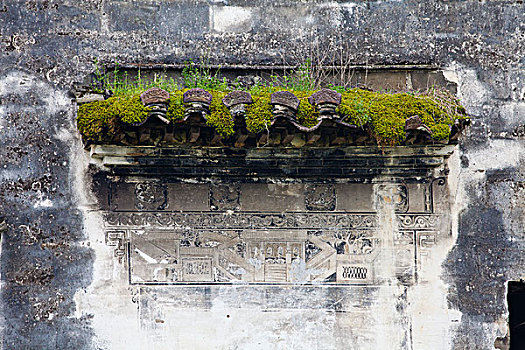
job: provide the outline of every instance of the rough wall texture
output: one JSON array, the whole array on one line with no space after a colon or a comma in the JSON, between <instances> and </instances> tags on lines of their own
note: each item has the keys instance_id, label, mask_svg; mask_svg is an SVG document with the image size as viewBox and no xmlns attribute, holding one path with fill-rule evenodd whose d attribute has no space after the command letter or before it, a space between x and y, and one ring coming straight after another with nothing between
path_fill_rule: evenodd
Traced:
<instances>
[{"instance_id":1,"label":"rough wall texture","mask_svg":"<svg viewBox=\"0 0 525 350\"><path fill-rule=\"evenodd\" d=\"M264 1L5 1L0 2L0 215L5 216L9 228L2 236L1 267L2 344L5 349L110 349L151 347L153 335L160 349L166 341L182 349L218 348L261 349L286 348L355 349L401 348L412 349L493 349L496 338L507 334L506 281L523 278L525 171L525 5L520 1L380 1L336 2ZM231 287L169 290L176 311L154 325L140 325L125 274L112 259L113 252L105 246L97 204L91 193L92 179L87 176L87 159L75 129L75 105L67 91L91 72L94 57L104 62L139 63L179 63L206 54L216 64L293 64L329 49L351 64L434 64L444 69L448 79L458 84L458 95L473 117L473 124L450 161L449 185L452 196L452 237L437 248L426 276L431 283L417 285L408 291L399 286L339 295L340 289L283 290L269 297L266 291ZM350 318L335 308L338 300L369 305L375 317ZM152 306L139 312L162 312ZM164 331L162 321L174 327ZM331 306L318 305L333 299Z\"/></svg>"}]
</instances>

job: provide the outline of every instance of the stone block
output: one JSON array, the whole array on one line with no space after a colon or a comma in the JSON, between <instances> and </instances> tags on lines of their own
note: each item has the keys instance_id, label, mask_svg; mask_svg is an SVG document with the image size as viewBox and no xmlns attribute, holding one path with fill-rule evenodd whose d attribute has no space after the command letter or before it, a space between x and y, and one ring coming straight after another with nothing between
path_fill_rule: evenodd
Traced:
<instances>
[{"instance_id":1,"label":"stone block","mask_svg":"<svg viewBox=\"0 0 525 350\"><path fill-rule=\"evenodd\" d=\"M212 29L217 32L224 33L245 33L251 31L253 27L253 11L250 7L232 6L214 6L211 8L212 16Z\"/></svg>"},{"instance_id":2,"label":"stone block","mask_svg":"<svg viewBox=\"0 0 525 350\"><path fill-rule=\"evenodd\" d=\"M452 94L456 94L457 90L457 86L455 83L447 81L441 71L437 72L433 71L411 71L410 74L412 89L418 91L423 91L429 88L436 87L441 87L446 89L452 93Z\"/></svg>"},{"instance_id":3,"label":"stone block","mask_svg":"<svg viewBox=\"0 0 525 350\"><path fill-rule=\"evenodd\" d=\"M374 204L373 195L374 193L372 184L336 184L337 202L336 210L340 211L359 212L369 212L374 211L373 202Z\"/></svg>"},{"instance_id":4,"label":"stone block","mask_svg":"<svg viewBox=\"0 0 525 350\"><path fill-rule=\"evenodd\" d=\"M305 211L304 185L300 184L241 184L241 207L243 211L263 211L273 212L296 211Z\"/></svg>"},{"instance_id":5,"label":"stone block","mask_svg":"<svg viewBox=\"0 0 525 350\"><path fill-rule=\"evenodd\" d=\"M360 88L361 86L366 87L375 91L406 91L407 87L407 71L358 71L355 75L355 81Z\"/></svg>"}]
</instances>

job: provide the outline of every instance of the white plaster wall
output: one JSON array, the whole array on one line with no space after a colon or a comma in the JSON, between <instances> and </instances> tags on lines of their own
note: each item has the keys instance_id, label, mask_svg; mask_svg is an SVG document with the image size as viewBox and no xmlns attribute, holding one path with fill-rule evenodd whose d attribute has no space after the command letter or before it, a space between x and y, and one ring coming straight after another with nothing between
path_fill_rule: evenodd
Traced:
<instances>
[{"instance_id":1,"label":"white plaster wall","mask_svg":"<svg viewBox=\"0 0 525 350\"><path fill-rule=\"evenodd\" d=\"M85 227L91 248L96 252L93 283L90 287L77 293L75 299L77 306L76 316L88 315L92 317L97 346L110 349L352 349L451 349L453 337L462 318L461 312L449 308L447 298L449 285L444 283L442 265L453 247L458 234L458 214L469 204L466 189L467 184L484 181L486 170L515 166L519 159L523 159L523 148L510 140L492 140L488 148L470 153L470 168L460 168L460 149L456 149L449 161L448 189L451 194L451 232L444 232L419 272L420 283L410 287L403 286L395 279L393 270L392 233L396 231L393 208L384 208L379 214L384 248L381 254L383 270L378 272L384 281L383 285L368 291L366 296L357 288L348 288L343 312L315 307L314 303L329 297L329 288L321 287L311 296L312 308L294 307L295 302L309 297L311 291L298 286L284 288L289 295L286 302L269 307L263 302L253 301L265 294L253 292L246 286L213 287L207 306L202 306L199 293L172 287L153 287L137 296L137 288L129 288L126 268L113 257L113 248L105 245L102 219L90 195L90 189L82 174L87 165L87 157L72 157L70 167L77 169L76 182L80 208L84 211ZM447 75L459 83L459 96L468 109L475 112L483 100L491 95L478 81L474 72L455 65ZM503 319L500 323L484 324L489 340L506 334L506 327ZM178 299L193 299L198 307L181 306ZM140 310L140 298L149 298L151 309ZM371 302L364 306L357 301L366 298ZM265 303L273 297L266 295ZM357 300L354 305L347 300ZM517 105L513 110L522 111Z\"/></svg>"}]
</instances>

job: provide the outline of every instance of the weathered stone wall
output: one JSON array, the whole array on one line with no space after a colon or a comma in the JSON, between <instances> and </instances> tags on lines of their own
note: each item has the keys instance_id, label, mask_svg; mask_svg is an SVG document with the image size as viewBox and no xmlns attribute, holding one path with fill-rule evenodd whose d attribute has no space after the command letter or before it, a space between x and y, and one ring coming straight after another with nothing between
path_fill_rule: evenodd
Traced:
<instances>
[{"instance_id":1,"label":"weathered stone wall","mask_svg":"<svg viewBox=\"0 0 525 350\"><path fill-rule=\"evenodd\" d=\"M525 138L525 5L519 1L370 1L342 2L258 1L4 1L0 5L0 214L6 218L8 230L2 234L1 269L1 318L2 340L4 349L89 349L152 348L152 344L182 348L270 349L274 348L365 349L393 348L412 349L492 349L497 338L507 334L506 281L523 278ZM135 304L125 271L113 257L113 250L105 245L102 219L94 194L102 179L87 172L88 159L75 129L75 108L70 89L91 73L93 58L103 62L176 64L207 54L213 64L268 65L293 65L309 57L318 58L328 50L351 65L435 65L443 69L448 80L457 83L457 94L473 117L473 123L450 160L449 188L452 198L452 235L435 248L425 274L427 282L406 289L396 284L384 289L332 290L324 287L260 289L226 286L214 288L175 287L161 295L174 311L164 316L155 301L155 293ZM342 312L362 306L368 313ZM152 324L139 324L144 318Z\"/></svg>"}]
</instances>

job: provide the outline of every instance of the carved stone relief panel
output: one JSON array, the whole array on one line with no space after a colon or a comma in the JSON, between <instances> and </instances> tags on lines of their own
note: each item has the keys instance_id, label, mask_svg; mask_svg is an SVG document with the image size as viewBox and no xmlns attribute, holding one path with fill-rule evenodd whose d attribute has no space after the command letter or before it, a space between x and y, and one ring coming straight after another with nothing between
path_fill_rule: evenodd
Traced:
<instances>
[{"instance_id":1,"label":"carved stone relief panel","mask_svg":"<svg viewBox=\"0 0 525 350\"><path fill-rule=\"evenodd\" d=\"M382 206L393 206L396 212L404 213L408 211L409 203L408 190L406 185L402 184L381 184L378 189L379 205Z\"/></svg>"},{"instance_id":2,"label":"carved stone relief panel","mask_svg":"<svg viewBox=\"0 0 525 350\"><path fill-rule=\"evenodd\" d=\"M440 228L440 215L425 212L425 184L417 187L400 184L351 184L301 183L283 184L251 183L176 184L144 181L132 183L119 183L113 191L111 210L105 213L106 243L115 247L115 254L129 269L130 283L136 285L175 284L222 284L226 283L267 284L307 283L333 285L379 285L385 281L385 265L404 285L416 282L419 265L435 241ZM391 236L386 236L377 214L373 210L374 203L391 208L393 217L397 222ZM420 196L417 213L410 212L409 194ZM123 200L126 196L131 197L133 205ZM356 204L351 201L356 198L365 203Z\"/></svg>"}]
</instances>

